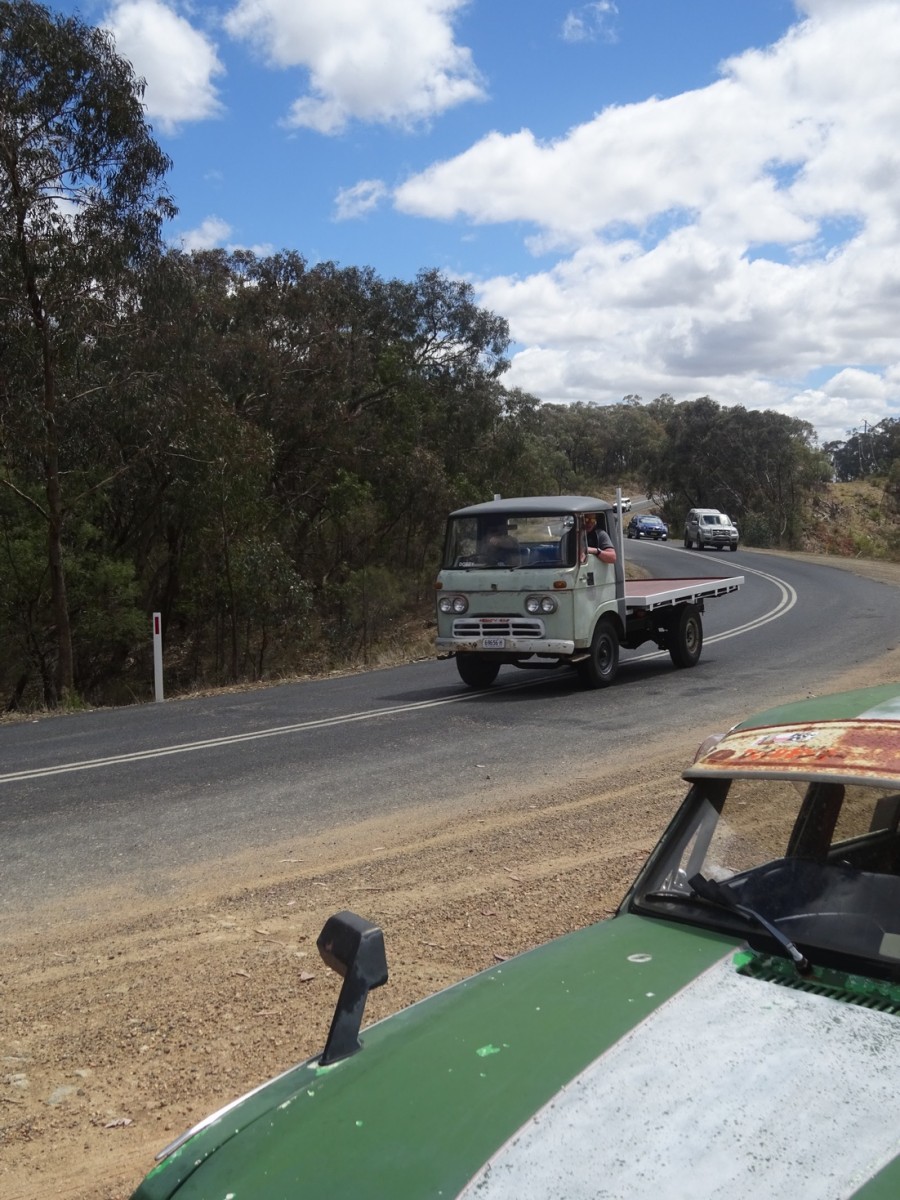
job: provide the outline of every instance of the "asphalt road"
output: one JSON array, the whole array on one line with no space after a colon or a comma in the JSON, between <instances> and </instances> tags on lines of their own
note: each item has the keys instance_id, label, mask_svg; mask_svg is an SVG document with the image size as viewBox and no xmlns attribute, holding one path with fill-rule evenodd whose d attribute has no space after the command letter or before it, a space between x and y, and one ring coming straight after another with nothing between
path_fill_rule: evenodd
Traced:
<instances>
[{"instance_id":1,"label":"asphalt road","mask_svg":"<svg viewBox=\"0 0 900 1200\"><path fill-rule=\"evenodd\" d=\"M623 653L619 678L610 690L585 691L570 671L526 672L506 667L489 693L472 693L460 683L453 663L437 661L268 689L51 718L0 727L0 916L45 899L60 900L82 888L201 862L409 806L438 805L478 791L486 779L550 783L563 764L578 756L639 753L644 740L679 731L698 742L704 735L774 701L826 690L839 673L874 659L897 644L897 590L831 567L752 552L687 552L678 545L626 542L627 555L660 577L743 574L747 583L738 593L707 603L703 657L695 669L677 670L653 647Z\"/></svg>"}]
</instances>

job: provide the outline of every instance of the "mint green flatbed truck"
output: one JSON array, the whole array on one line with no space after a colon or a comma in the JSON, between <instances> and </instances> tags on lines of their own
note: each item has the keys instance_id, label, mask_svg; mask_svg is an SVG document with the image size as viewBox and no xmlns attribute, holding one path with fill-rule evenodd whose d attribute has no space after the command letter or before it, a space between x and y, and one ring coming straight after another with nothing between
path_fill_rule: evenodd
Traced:
<instances>
[{"instance_id":1,"label":"mint green flatbed truck","mask_svg":"<svg viewBox=\"0 0 900 1200\"><path fill-rule=\"evenodd\" d=\"M575 668L585 686L596 688L610 686L617 674L620 648L634 649L649 641L668 652L675 667L688 668L699 662L703 641L702 614L707 600L735 592L744 582L743 576L626 580L623 542L616 506L592 496L546 496L497 499L457 510L449 515L441 567L435 582L437 618L437 655L455 659L461 679L473 689L491 686L503 664L525 669ZM602 562L591 552L589 516L595 518L597 528L606 534L618 554L615 564Z\"/></svg>"}]
</instances>

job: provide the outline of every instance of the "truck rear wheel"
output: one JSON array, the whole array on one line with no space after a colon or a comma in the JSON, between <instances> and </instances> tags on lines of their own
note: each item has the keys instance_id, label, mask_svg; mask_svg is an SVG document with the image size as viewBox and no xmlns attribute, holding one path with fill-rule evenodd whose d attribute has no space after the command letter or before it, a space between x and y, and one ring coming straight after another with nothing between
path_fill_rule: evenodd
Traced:
<instances>
[{"instance_id":1,"label":"truck rear wheel","mask_svg":"<svg viewBox=\"0 0 900 1200\"><path fill-rule=\"evenodd\" d=\"M702 622L699 612L692 605L680 605L673 614L668 632L668 648L671 660L676 667L683 668L693 667L698 662L702 652L703 638Z\"/></svg>"},{"instance_id":2,"label":"truck rear wheel","mask_svg":"<svg viewBox=\"0 0 900 1200\"><path fill-rule=\"evenodd\" d=\"M501 665L493 660L477 654L467 653L457 653L455 657L458 672L463 682L472 688L481 689L489 687L495 682Z\"/></svg>"},{"instance_id":3,"label":"truck rear wheel","mask_svg":"<svg viewBox=\"0 0 900 1200\"><path fill-rule=\"evenodd\" d=\"M596 689L606 687L613 683L618 669L619 653L619 640L614 624L609 620L604 618L598 621L593 634L589 657L577 663L576 668L581 682L587 687Z\"/></svg>"}]
</instances>

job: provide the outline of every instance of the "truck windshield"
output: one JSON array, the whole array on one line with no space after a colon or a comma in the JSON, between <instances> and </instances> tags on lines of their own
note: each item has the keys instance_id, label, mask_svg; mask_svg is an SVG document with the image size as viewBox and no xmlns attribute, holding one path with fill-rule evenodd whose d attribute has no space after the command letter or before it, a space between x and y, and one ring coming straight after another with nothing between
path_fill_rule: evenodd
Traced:
<instances>
[{"instance_id":1,"label":"truck windshield","mask_svg":"<svg viewBox=\"0 0 900 1200\"><path fill-rule=\"evenodd\" d=\"M502 515L483 514L451 518L448 525L442 569L464 569L468 570L561 568L575 565L576 546L574 516L553 514Z\"/></svg>"}]
</instances>

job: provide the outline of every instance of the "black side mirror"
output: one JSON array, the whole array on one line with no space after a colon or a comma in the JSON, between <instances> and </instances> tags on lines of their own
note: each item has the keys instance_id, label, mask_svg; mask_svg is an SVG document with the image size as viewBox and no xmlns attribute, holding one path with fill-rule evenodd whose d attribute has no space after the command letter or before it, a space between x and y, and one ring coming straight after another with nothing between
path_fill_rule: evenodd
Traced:
<instances>
[{"instance_id":1,"label":"black side mirror","mask_svg":"<svg viewBox=\"0 0 900 1200\"><path fill-rule=\"evenodd\" d=\"M317 947L324 962L344 980L334 1013L327 1041L319 1060L321 1065L327 1065L356 1053L361 1047L359 1032L369 991L387 983L388 973L383 934L380 928L349 910L334 915L327 920L317 940Z\"/></svg>"}]
</instances>

